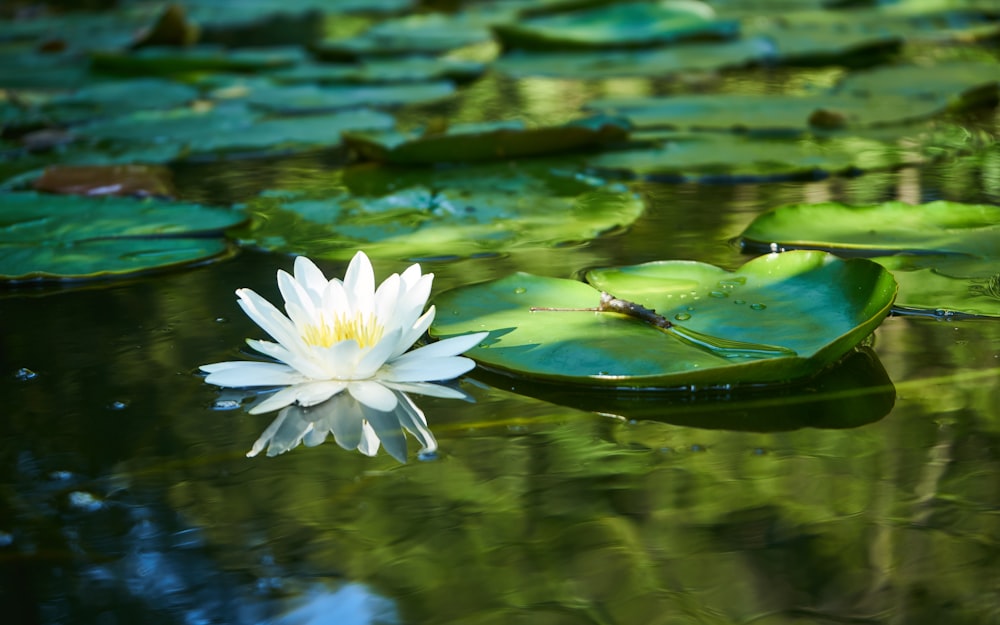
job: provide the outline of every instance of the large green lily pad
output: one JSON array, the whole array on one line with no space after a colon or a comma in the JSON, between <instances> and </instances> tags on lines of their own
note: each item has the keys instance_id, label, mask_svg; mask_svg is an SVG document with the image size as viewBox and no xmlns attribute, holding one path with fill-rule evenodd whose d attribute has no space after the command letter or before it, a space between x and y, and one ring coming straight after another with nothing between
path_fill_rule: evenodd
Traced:
<instances>
[{"instance_id":1,"label":"large green lily pad","mask_svg":"<svg viewBox=\"0 0 1000 625\"><path fill-rule=\"evenodd\" d=\"M820 249L855 255L880 256L875 260L892 271L901 287L896 303L902 309L926 310L1000 317L1000 207L943 201L914 205L893 201L877 205L856 207L837 203L824 203L783 206L757 217L741 234L744 247L763 250L773 244L786 248Z\"/></svg>"},{"instance_id":2,"label":"large green lily pad","mask_svg":"<svg viewBox=\"0 0 1000 625\"><path fill-rule=\"evenodd\" d=\"M456 124L441 131L403 132L394 130L367 132L345 132L342 139L364 159L397 164L419 164L507 159L522 156L552 154L623 141L627 137L629 125L621 119L598 115L559 125L529 127L519 121Z\"/></svg>"},{"instance_id":3,"label":"large green lily pad","mask_svg":"<svg viewBox=\"0 0 1000 625\"><path fill-rule=\"evenodd\" d=\"M62 196L26 192L3 194L0 198L4 208L0 223L0 281L47 280L77 280L125 275L204 261L225 253L228 247L222 236L223 231L246 221L246 215L240 211L183 203L174 203L116 197Z\"/></svg>"},{"instance_id":4,"label":"large green lily pad","mask_svg":"<svg viewBox=\"0 0 1000 625\"><path fill-rule=\"evenodd\" d=\"M348 258L361 248L371 256L397 258L458 257L542 248L593 238L628 226L644 211L642 200L624 188L552 173L546 163L485 165L437 170L432 175L425 170L405 171L365 164L325 175L311 184L300 180L294 189L269 191L248 205L257 218L242 243L269 250L325 258Z\"/></svg>"},{"instance_id":5,"label":"large green lily pad","mask_svg":"<svg viewBox=\"0 0 1000 625\"><path fill-rule=\"evenodd\" d=\"M556 382L621 387L670 387L784 382L812 375L841 357L877 327L890 310L897 286L887 270L864 259L843 260L824 252L802 251L758 257L734 272L692 261L667 261L591 271L586 275L590 284L520 273L495 281L454 289L434 298L439 313L430 331L435 338L486 330L491 334L482 344L466 353L485 367L512 374ZM602 291L657 311L676 326L664 329L633 317L611 312L532 310L532 308L590 308L598 306Z\"/></svg>"},{"instance_id":6,"label":"large green lily pad","mask_svg":"<svg viewBox=\"0 0 1000 625\"><path fill-rule=\"evenodd\" d=\"M494 25L494 33L504 47L534 50L563 50L646 47L693 39L726 39L735 37L739 31L739 22L735 20L718 20L708 5L694 0L664 0L659 2L627 2Z\"/></svg>"}]
</instances>

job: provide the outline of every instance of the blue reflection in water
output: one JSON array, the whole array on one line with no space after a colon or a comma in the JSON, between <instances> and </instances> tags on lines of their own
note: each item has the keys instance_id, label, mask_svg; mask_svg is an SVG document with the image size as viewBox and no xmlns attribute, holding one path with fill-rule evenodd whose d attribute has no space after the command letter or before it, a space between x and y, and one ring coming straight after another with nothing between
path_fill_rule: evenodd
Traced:
<instances>
[{"instance_id":1,"label":"blue reflection in water","mask_svg":"<svg viewBox=\"0 0 1000 625\"><path fill-rule=\"evenodd\" d=\"M386 598L376 595L362 584L350 583L332 591L328 587L319 584L310 588L305 594L288 601L293 607L284 615L271 621L275 625L349 625L388 624L400 622L394 603Z\"/></svg>"}]
</instances>

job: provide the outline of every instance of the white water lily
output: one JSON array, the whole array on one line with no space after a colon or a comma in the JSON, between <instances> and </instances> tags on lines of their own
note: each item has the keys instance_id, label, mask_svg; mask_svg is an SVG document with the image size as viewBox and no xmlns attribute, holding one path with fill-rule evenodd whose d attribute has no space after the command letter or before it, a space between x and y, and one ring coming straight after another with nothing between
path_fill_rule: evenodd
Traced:
<instances>
[{"instance_id":1,"label":"white water lily","mask_svg":"<svg viewBox=\"0 0 1000 625\"><path fill-rule=\"evenodd\" d=\"M488 333L482 332L445 339L407 352L432 323L436 311L433 305L424 313L434 274L422 274L418 263L386 279L376 288L372 264L364 252L358 252L350 263L344 278L327 280L320 269L306 257L295 258L293 276L280 269L277 274L278 287L285 302L285 314L251 289L237 289L240 307L277 342L247 339L248 346L278 362L230 361L201 366L208 375L205 382L223 387L285 386L249 410L256 415L296 404L303 407L315 406L346 390L355 400L379 413L394 412L400 400L394 390L443 397L463 397L464 393L429 382L452 379L474 368L474 361L459 355L479 343Z\"/></svg>"}]
</instances>

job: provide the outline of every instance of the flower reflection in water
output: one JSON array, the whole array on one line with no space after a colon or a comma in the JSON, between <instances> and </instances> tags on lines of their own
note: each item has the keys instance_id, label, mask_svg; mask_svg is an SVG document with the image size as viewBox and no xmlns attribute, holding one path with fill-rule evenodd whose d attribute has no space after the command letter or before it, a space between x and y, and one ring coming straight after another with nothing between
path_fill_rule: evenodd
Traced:
<instances>
[{"instance_id":1,"label":"flower reflection in water","mask_svg":"<svg viewBox=\"0 0 1000 625\"><path fill-rule=\"evenodd\" d=\"M425 415L406 393L393 390L397 400L395 407L389 411L381 411L358 400L350 393L341 393L320 404L307 407L293 405L283 408L254 444L247 456L254 457L266 448L266 456L273 456L286 452L301 444L312 447L321 444L332 434L336 443L345 449L356 449L367 456L374 456L381 445L394 459L405 463L407 456L406 431L414 436L421 445L420 453L429 454L437 450L437 442L427 425ZM462 391L440 386L438 395L467 399Z\"/></svg>"}]
</instances>

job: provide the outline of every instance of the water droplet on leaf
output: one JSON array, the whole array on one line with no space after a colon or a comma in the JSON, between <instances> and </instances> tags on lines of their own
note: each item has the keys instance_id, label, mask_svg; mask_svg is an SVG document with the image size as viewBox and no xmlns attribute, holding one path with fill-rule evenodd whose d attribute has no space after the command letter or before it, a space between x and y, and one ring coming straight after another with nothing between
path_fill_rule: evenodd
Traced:
<instances>
[{"instance_id":1,"label":"water droplet on leaf","mask_svg":"<svg viewBox=\"0 0 1000 625\"><path fill-rule=\"evenodd\" d=\"M754 310L762 310L766 309L766 305L761 303L755 303L750 305L750 308Z\"/></svg>"},{"instance_id":2,"label":"water droplet on leaf","mask_svg":"<svg viewBox=\"0 0 1000 625\"><path fill-rule=\"evenodd\" d=\"M678 321L685 321L690 319L691 315L688 313L678 313L674 315L674 319Z\"/></svg>"}]
</instances>

